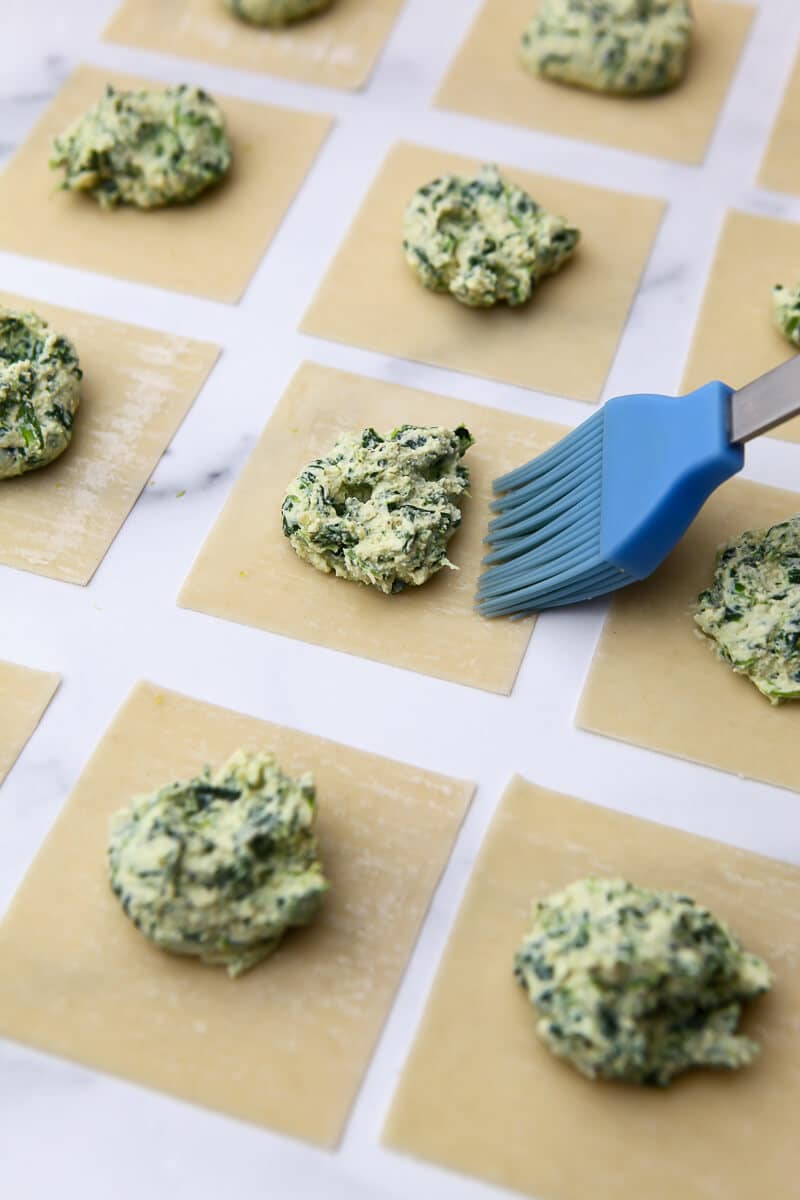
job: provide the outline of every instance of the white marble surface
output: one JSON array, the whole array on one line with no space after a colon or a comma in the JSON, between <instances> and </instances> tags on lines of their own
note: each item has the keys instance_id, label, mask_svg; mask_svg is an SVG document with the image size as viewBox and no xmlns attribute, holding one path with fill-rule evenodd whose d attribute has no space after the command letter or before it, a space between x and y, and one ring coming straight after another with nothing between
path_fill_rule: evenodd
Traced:
<instances>
[{"instance_id":1,"label":"white marble surface","mask_svg":"<svg viewBox=\"0 0 800 1200\"><path fill-rule=\"evenodd\" d=\"M302 337L296 325L387 147L399 137L667 199L669 207L605 391L676 389L725 207L800 218L800 200L759 191L753 182L800 36L798 0L763 0L705 165L687 167L432 110L430 99L475 10L479 0L409 0L367 92L356 96L198 64L191 78L213 90L334 113L336 129L240 306L234 308L0 253L0 280L8 290L222 343L226 353L91 584L81 589L1 567L0 657L62 672L64 685L0 792L0 911L4 908L116 708L138 677L440 771L476 778L479 788L353 1112L341 1150L333 1156L0 1041L0 1193L16 1200L50 1196L126 1200L135 1196L210 1197L225 1189L242 1197L385 1198L415 1195L446 1200L487 1200L499 1191L382 1150L378 1135L478 847L511 772L588 799L800 863L797 796L579 732L572 718L604 614L603 603L542 617L510 701L178 610L174 596L283 386L304 358L570 424L589 414L587 406ZM190 74L183 62L102 43L98 36L116 0L5 0L0 11L0 160L12 152L77 60L176 82ZM800 482L800 446L764 440L750 451L747 476L794 489ZM444 710L451 716L445 728L428 715Z\"/></svg>"}]
</instances>

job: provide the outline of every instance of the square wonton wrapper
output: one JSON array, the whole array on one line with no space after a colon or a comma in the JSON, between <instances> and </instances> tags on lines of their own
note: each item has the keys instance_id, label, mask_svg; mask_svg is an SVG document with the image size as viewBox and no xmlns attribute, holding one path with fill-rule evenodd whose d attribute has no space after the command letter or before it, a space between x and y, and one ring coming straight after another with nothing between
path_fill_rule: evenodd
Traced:
<instances>
[{"instance_id":1,"label":"square wonton wrapper","mask_svg":"<svg viewBox=\"0 0 800 1200\"><path fill-rule=\"evenodd\" d=\"M761 186L771 189L800 195L800 163L797 149L800 144L800 56L798 56L785 92L777 120L762 163L758 181Z\"/></svg>"},{"instance_id":2,"label":"square wonton wrapper","mask_svg":"<svg viewBox=\"0 0 800 1200\"><path fill-rule=\"evenodd\" d=\"M505 695L511 691L531 633L532 621L489 621L474 612L474 598L484 547L493 479L546 449L566 432L563 427L306 363L300 368L274 412L217 523L196 560L180 594L180 605L309 642ZM372 588L325 574L298 558L281 529L281 506L288 484L312 459L330 452L339 433L373 427L382 435L402 424L441 425L450 429L465 423L477 441L463 459L470 471L470 492L462 501L462 524L448 545L448 557L460 570L443 569L425 584L388 596Z\"/></svg>"},{"instance_id":3,"label":"square wonton wrapper","mask_svg":"<svg viewBox=\"0 0 800 1200\"><path fill-rule=\"evenodd\" d=\"M337 1143L471 796L473 786L140 683L128 698L88 764L0 926L0 1034L192 1102L326 1146ZM251 750L272 749L289 775L312 769L318 787L320 852L331 887L320 916L309 929L291 931L273 956L235 981L223 969L159 951L127 920L108 883L106 856L109 818L130 796L197 773L207 761L218 766L240 745Z\"/></svg>"},{"instance_id":4,"label":"square wonton wrapper","mask_svg":"<svg viewBox=\"0 0 800 1200\"><path fill-rule=\"evenodd\" d=\"M226 11L221 0L126 0L109 23L104 39L149 50L277 75L310 83L357 90L367 82L402 5L402 0L335 0L331 10L276 31L243 22Z\"/></svg>"},{"instance_id":5,"label":"square wonton wrapper","mask_svg":"<svg viewBox=\"0 0 800 1200\"><path fill-rule=\"evenodd\" d=\"M620 97L561 84L528 74L519 60L520 39L536 10L538 0L486 0L435 100L439 106L491 119L523 125L546 132L609 145L641 153L694 164L703 160L754 15L753 7L716 0L691 0L696 22L690 61L684 81L670 91L650 96Z\"/></svg>"},{"instance_id":6,"label":"square wonton wrapper","mask_svg":"<svg viewBox=\"0 0 800 1200\"><path fill-rule=\"evenodd\" d=\"M392 1147L546 1200L756 1200L797 1198L797 1113L800 1102L800 869L545 790L516 777L508 789L484 843L388 1121L384 1139ZM765 957L775 972L775 988L747 1009L742 1028L762 1045L756 1064L734 1073L705 1070L683 1075L666 1090L588 1080L549 1051L535 1033L535 1010L512 974L513 955L529 925L532 901L589 875L621 875L641 885L687 892L732 926L746 948Z\"/></svg>"},{"instance_id":7,"label":"square wonton wrapper","mask_svg":"<svg viewBox=\"0 0 800 1200\"><path fill-rule=\"evenodd\" d=\"M718 546L749 529L767 528L800 510L800 495L738 480L727 484L711 498L671 557L648 580L623 589L613 598L578 710L577 723L581 728L800 792L800 759L796 751L800 722L800 702L790 702L774 707L748 679L720 660L694 622L689 608L712 581Z\"/></svg>"},{"instance_id":8,"label":"square wonton wrapper","mask_svg":"<svg viewBox=\"0 0 800 1200\"><path fill-rule=\"evenodd\" d=\"M0 483L0 563L68 582L86 584L92 577L160 458L198 394L218 356L218 346L160 333L0 292L0 305L37 313L74 342L84 374L72 440L66 451L50 465Z\"/></svg>"},{"instance_id":9,"label":"square wonton wrapper","mask_svg":"<svg viewBox=\"0 0 800 1200\"><path fill-rule=\"evenodd\" d=\"M594 403L601 393L664 210L663 202L535 174L513 167L500 167L503 175L525 189L548 210L578 225L582 238L574 257L555 275L544 279L528 303L513 309L502 303L489 310L473 310L448 295L427 291L405 262L402 247L404 211L417 189L444 173L475 174L479 161L409 144L398 144L390 151L302 323L303 332L381 352Z\"/></svg>"},{"instance_id":10,"label":"square wonton wrapper","mask_svg":"<svg viewBox=\"0 0 800 1200\"><path fill-rule=\"evenodd\" d=\"M793 287L800 282L800 224L730 210L726 217L705 294L682 384L684 391L692 390L714 379L721 379L733 388L739 388L798 353L775 325L771 288L778 283ZM796 417L776 428L770 436L800 443L800 418Z\"/></svg>"},{"instance_id":11,"label":"square wonton wrapper","mask_svg":"<svg viewBox=\"0 0 800 1200\"><path fill-rule=\"evenodd\" d=\"M60 675L41 671L0 660L0 784L2 782L36 728L60 683Z\"/></svg>"},{"instance_id":12,"label":"square wonton wrapper","mask_svg":"<svg viewBox=\"0 0 800 1200\"><path fill-rule=\"evenodd\" d=\"M330 119L214 94L224 114L235 160L227 179L192 203L144 211L126 205L106 212L89 195L60 191L63 171L48 168L52 139L100 100L107 82L120 89L163 88L165 84L95 68L81 67L74 72L0 176L0 249L233 304L240 298L306 176L330 128Z\"/></svg>"}]
</instances>

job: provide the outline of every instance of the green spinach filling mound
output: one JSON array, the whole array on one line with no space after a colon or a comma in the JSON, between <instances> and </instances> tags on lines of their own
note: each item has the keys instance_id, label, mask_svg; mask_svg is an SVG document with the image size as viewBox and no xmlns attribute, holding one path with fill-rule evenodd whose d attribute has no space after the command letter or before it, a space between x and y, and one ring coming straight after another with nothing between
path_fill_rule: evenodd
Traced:
<instances>
[{"instance_id":1,"label":"green spinach filling mound","mask_svg":"<svg viewBox=\"0 0 800 1200\"><path fill-rule=\"evenodd\" d=\"M791 288L778 284L773 287L772 292L773 306L775 323L787 340L797 347L800 347L800 285Z\"/></svg>"},{"instance_id":2,"label":"green spinach filling mound","mask_svg":"<svg viewBox=\"0 0 800 1200\"><path fill-rule=\"evenodd\" d=\"M66 170L62 189L88 192L107 210L123 203L145 209L190 201L223 178L230 166L232 157L222 112L212 98L200 88L183 85L162 90L117 91L109 84L101 101L54 140L50 166Z\"/></svg>"},{"instance_id":3,"label":"green spinach filling mound","mask_svg":"<svg viewBox=\"0 0 800 1200\"><path fill-rule=\"evenodd\" d=\"M275 27L280 27L305 18L329 8L334 0L224 0L226 8L236 16L243 20L253 24Z\"/></svg>"},{"instance_id":4,"label":"green spinach filling mound","mask_svg":"<svg viewBox=\"0 0 800 1200\"><path fill-rule=\"evenodd\" d=\"M769 529L748 531L719 549L712 586L700 594L694 610L694 619L701 630L713 643L717 654L737 672L746 675L773 704L800 698L800 518L799 514Z\"/></svg>"},{"instance_id":5,"label":"green spinach filling mound","mask_svg":"<svg viewBox=\"0 0 800 1200\"><path fill-rule=\"evenodd\" d=\"M542 0L541 6L522 36L521 59L524 67L533 73L560 82L593 90L624 94L638 94L662 91L676 85L685 74L693 27L693 20L688 0Z\"/></svg>"},{"instance_id":6,"label":"green spinach filling mound","mask_svg":"<svg viewBox=\"0 0 800 1200\"><path fill-rule=\"evenodd\" d=\"M485 164L475 179L447 174L418 189L405 212L403 246L406 261L427 289L448 293L469 307L489 307L503 301L513 307L527 302L540 279L559 270L573 253L580 237L578 229L546 211L522 189L503 180L495 166Z\"/></svg>"},{"instance_id":7,"label":"green spinach filling mound","mask_svg":"<svg viewBox=\"0 0 800 1200\"><path fill-rule=\"evenodd\" d=\"M756 1042L736 1034L743 1003L771 988L772 974L762 959L743 950L729 928L686 895L637 887L620 878L589 879L574 883L535 905L532 925L515 957L515 974L538 1011L537 1032L553 1053L564 1058L590 1079L614 1079L664 1087L680 1072L700 1066L734 1069L749 1064L759 1052Z\"/></svg>"},{"instance_id":8,"label":"green spinach filling mound","mask_svg":"<svg viewBox=\"0 0 800 1200\"><path fill-rule=\"evenodd\" d=\"M312 829L315 813L315 788L308 773L296 781L284 774L272 754L238 751L213 776L208 768L198 778L170 784L150 794L134 798L129 808L113 817L109 843L110 883L128 917L159 948L176 954L194 956L209 964L224 964L233 978L272 953L289 927L306 925L316 916L327 888Z\"/></svg>"},{"instance_id":9,"label":"green spinach filling mound","mask_svg":"<svg viewBox=\"0 0 800 1200\"><path fill-rule=\"evenodd\" d=\"M66 450L72 436L74 419L80 400L79 386L82 375L75 346L65 337L54 333L47 322L31 312L19 312L0 307L0 479L14 477L48 464Z\"/></svg>"},{"instance_id":10,"label":"green spinach filling mound","mask_svg":"<svg viewBox=\"0 0 800 1200\"><path fill-rule=\"evenodd\" d=\"M409 585L420 585L445 566L456 570L446 557L447 543L461 522L459 500L468 488L469 474L459 460L474 442L467 429L403 425L384 437L371 428L338 437L331 455L314 460L290 483L282 507L283 531L299 557L324 572L374 587L387 594L397 593Z\"/></svg>"}]
</instances>

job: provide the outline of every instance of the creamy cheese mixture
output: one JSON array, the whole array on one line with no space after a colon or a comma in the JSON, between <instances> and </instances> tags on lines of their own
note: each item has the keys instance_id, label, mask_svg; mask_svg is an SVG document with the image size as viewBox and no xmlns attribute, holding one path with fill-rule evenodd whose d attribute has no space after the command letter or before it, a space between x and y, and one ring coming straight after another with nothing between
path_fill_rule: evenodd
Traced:
<instances>
[{"instance_id":1,"label":"creamy cheese mixture","mask_svg":"<svg viewBox=\"0 0 800 1200\"><path fill-rule=\"evenodd\" d=\"M472 307L488 307L503 301L513 306L526 303L540 279L559 270L572 254L579 240L579 230L563 219L548 213L520 188L503 180L495 166L484 165L477 177L471 179L455 175L445 175L418 189L408 206L404 219L403 246L406 260L425 287L435 291L448 292L461 302Z\"/></svg>"},{"instance_id":2,"label":"creamy cheese mixture","mask_svg":"<svg viewBox=\"0 0 800 1200\"><path fill-rule=\"evenodd\" d=\"M309 773L296 781L285 775L272 754L237 751L213 776L208 768L200 777L167 785L152 793L134 798L130 807L113 817L109 843L110 883L128 917L160 949L226 966L231 977L237 976L273 952L288 927L306 925L316 916L327 888L314 838L315 790Z\"/></svg>"},{"instance_id":3,"label":"creamy cheese mixture","mask_svg":"<svg viewBox=\"0 0 800 1200\"><path fill-rule=\"evenodd\" d=\"M550 79L593 90L629 94L656 92L674 86L685 74L693 26L693 20L688 0L544 0L522 36L521 59L526 69Z\"/></svg>"},{"instance_id":4,"label":"creamy cheese mixture","mask_svg":"<svg viewBox=\"0 0 800 1200\"><path fill-rule=\"evenodd\" d=\"M792 288L778 284L773 287L772 291L774 318L778 327L787 339L796 346L800 346L800 285Z\"/></svg>"},{"instance_id":5,"label":"creamy cheese mixture","mask_svg":"<svg viewBox=\"0 0 800 1200\"><path fill-rule=\"evenodd\" d=\"M694 619L704 634L712 640L717 654L737 672L746 675L773 704L800 697L800 518L799 514L767 530L751 530L719 549L712 586L700 594L694 610Z\"/></svg>"},{"instance_id":6,"label":"creamy cheese mixture","mask_svg":"<svg viewBox=\"0 0 800 1200\"><path fill-rule=\"evenodd\" d=\"M183 85L162 90L118 91L108 84L102 100L54 140L50 167L65 169L63 189L89 192L104 209L126 204L144 209L189 201L220 181L229 169L232 157L222 112L212 98L200 88Z\"/></svg>"},{"instance_id":7,"label":"creamy cheese mixture","mask_svg":"<svg viewBox=\"0 0 800 1200\"><path fill-rule=\"evenodd\" d=\"M79 385L82 375L75 347L67 338L54 332L46 321L31 312L20 312L0 307L0 479L13 477L48 464L66 449L72 437L74 419L80 400Z\"/></svg>"},{"instance_id":8,"label":"creamy cheese mixture","mask_svg":"<svg viewBox=\"0 0 800 1200\"><path fill-rule=\"evenodd\" d=\"M224 0L226 8L239 18L254 24L277 27L286 25L294 21L305 18L330 7L334 0Z\"/></svg>"},{"instance_id":9,"label":"creamy cheese mixture","mask_svg":"<svg viewBox=\"0 0 800 1200\"><path fill-rule=\"evenodd\" d=\"M538 1011L537 1032L552 1051L590 1078L615 1079L666 1087L675 1075L695 1066L735 1068L749 1064L759 1051L754 1041L736 1034L743 1003L771 988L771 971L760 958L743 950L732 933L707 910L685 895L637 887L619 878L589 879L574 883L535 905L532 924L515 958L515 974Z\"/></svg>"},{"instance_id":10,"label":"creamy cheese mixture","mask_svg":"<svg viewBox=\"0 0 800 1200\"><path fill-rule=\"evenodd\" d=\"M330 455L314 460L290 483L282 507L283 531L298 555L321 571L372 586L387 594L399 592L408 585L421 585L444 566L455 569L445 555L448 541L461 522L459 500L468 487L468 469L459 461L473 441L467 430L405 425L382 437L372 429L340 435Z\"/></svg>"}]
</instances>

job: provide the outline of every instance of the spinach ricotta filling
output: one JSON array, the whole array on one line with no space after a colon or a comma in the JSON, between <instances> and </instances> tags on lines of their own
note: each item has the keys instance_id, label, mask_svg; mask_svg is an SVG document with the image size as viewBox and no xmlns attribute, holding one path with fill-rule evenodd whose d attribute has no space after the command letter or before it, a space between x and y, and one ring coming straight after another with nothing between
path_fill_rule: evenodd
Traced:
<instances>
[{"instance_id":1,"label":"spinach ricotta filling","mask_svg":"<svg viewBox=\"0 0 800 1200\"><path fill-rule=\"evenodd\" d=\"M800 285L790 288L779 284L774 286L772 290L773 308L775 323L787 340L797 347L800 347Z\"/></svg>"},{"instance_id":2,"label":"spinach ricotta filling","mask_svg":"<svg viewBox=\"0 0 800 1200\"><path fill-rule=\"evenodd\" d=\"M334 0L224 0L226 8L236 16L243 20L253 24L275 27L280 27L305 18L329 8Z\"/></svg>"},{"instance_id":3,"label":"spinach ricotta filling","mask_svg":"<svg viewBox=\"0 0 800 1200\"><path fill-rule=\"evenodd\" d=\"M774 704L800 698L800 518L799 514L766 530L750 530L722 547L718 552L712 586L700 594L694 609L694 620L705 635L711 640L718 655L738 673L746 675L764 696Z\"/></svg>"},{"instance_id":4,"label":"spinach ricotta filling","mask_svg":"<svg viewBox=\"0 0 800 1200\"><path fill-rule=\"evenodd\" d=\"M563 219L547 212L521 188L505 181L494 165L484 165L475 179L447 174L418 189L406 210L403 231L403 248L406 261L426 288L439 292L447 292L469 307L489 307L503 301L513 307L527 302L540 279L559 270L573 253L580 237L579 230Z\"/></svg>"},{"instance_id":5,"label":"spinach ricotta filling","mask_svg":"<svg viewBox=\"0 0 800 1200\"><path fill-rule=\"evenodd\" d=\"M516 955L514 971L538 1012L537 1033L550 1049L591 1079L614 1079L664 1087L680 1072L700 1066L734 1069L749 1064L758 1053L757 1043L736 1033L743 1003L770 989L773 976L763 960L743 950L731 931L708 911L686 895L637 887L619 878L581 880L535 904L532 925Z\"/></svg>"},{"instance_id":6,"label":"spinach ricotta filling","mask_svg":"<svg viewBox=\"0 0 800 1200\"><path fill-rule=\"evenodd\" d=\"M459 499L468 489L469 475L460 458L474 442L467 429L403 425L383 437L371 428L339 436L330 455L314 460L290 483L282 506L283 532L300 558L322 571L376 588L386 594L397 593L409 585L420 586L443 567L455 569L446 556L447 543L461 522Z\"/></svg>"},{"instance_id":7,"label":"spinach ricotta filling","mask_svg":"<svg viewBox=\"0 0 800 1200\"><path fill-rule=\"evenodd\" d=\"M117 91L109 84L101 101L54 140L50 168L66 171L62 189L87 192L106 210L125 204L145 209L190 201L223 178L230 166L232 157L222 112L212 98L200 88L184 85L162 90Z\"/></svg>"},{"instance_id":8,"label":"spinach ricotta filling","mask_svg":"<svg viewBox=\"0 0 800 1200\"><path fill-rule=\"evenodd\" d=\"M64 336L54 333L48 323L32 312L20 312L0 307L0 479L11 478L48 464L65 451L72 437L74 421L80 398L79 386L82 374L75 346Z\"/></svg>"},{"instance_id":9,"label":"spinach ricotta filling","mask_svg":"<svg viewBox=\"0 0 800 1200\"><path fill-rule=\"evenodd\" d=\"M552 80L592 90L626 94L652 93L674 87L685 75L693 27L693 19L688 0L542 0L540 7L522 36L521 61L526 70Z\"/></svg>"},{"instance_id":10,"label":"spinach ricotta filling","mask_svg":"<svg viewBox=\"0 0 800 1200\"><path fill-rule=\"evenodd\" d=\"M161 950L197 957L206 963L226 965L229 976L236 977L272 953L289 927L306 925L316 916L328 886L318 859L314 833L315 789L309 773L294 781L281 770L273 754L238 751L213 775L208 767L198 778L171 784L132 800L131 805L112 819L109 846L110 883L129 919Z\"/></svg>"}]
</instances>

